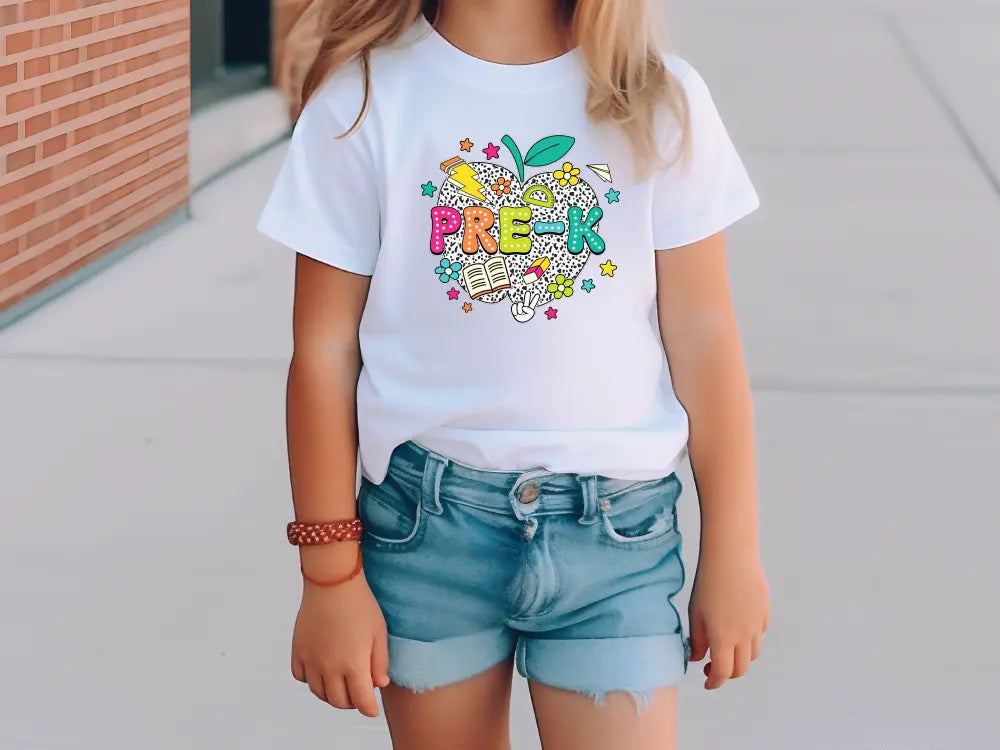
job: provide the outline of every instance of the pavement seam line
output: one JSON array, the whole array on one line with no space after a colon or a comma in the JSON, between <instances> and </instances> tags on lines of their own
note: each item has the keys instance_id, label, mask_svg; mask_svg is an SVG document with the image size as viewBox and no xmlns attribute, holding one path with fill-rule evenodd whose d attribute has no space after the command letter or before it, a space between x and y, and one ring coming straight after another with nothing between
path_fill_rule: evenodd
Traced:
<instances>
[{"instance_id":1,"label":"pavement seam line","mask_svg":"<svg viewBox=\"0 0 1000 750\"><path fill-rule=\"evenodd\" d=\"M220 180L284 144L291 136L290 128L281 134L257 146L228 163L215 172L208 176L199 183L191 187L191 197L193 197Z\"/></svg>"},{"instance_id":2,"label":"pavement seam line","mask_svg":"<svg viewBox=\"0 0 1000 750\"><path fill-rule=\"evenodd\" d=\"M887 28L899 47L913 71L943 112L962 142L967 152L976 164L997 197L1000 198L1000 177L994 172L984 154L945 92L904 30L893 13L885 12L880 14Z\"/></svg>"}]
</instances>

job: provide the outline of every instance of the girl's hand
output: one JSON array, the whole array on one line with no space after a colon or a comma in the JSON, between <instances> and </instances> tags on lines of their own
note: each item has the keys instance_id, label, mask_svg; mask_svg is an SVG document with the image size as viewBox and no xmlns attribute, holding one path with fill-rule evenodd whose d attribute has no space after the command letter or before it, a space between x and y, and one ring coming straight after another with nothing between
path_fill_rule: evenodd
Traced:
<instances>
[{"instance_id":1,"label":"girl's hand","mask_svg":"<svg viewBox=\"0 0 1000 750\"><path fill-rule=\"evenodd\" d=\"M743 676L748 670L750 662L758 658L762 636L768 625L770 606L768 585L757 553L720 552L706 555L703 550L696 575L689 611L691 631L691 661L699 662L711 651L711 660L704 668L706 689L718 689L729 679Z\"/></svg>"},{"instance_id":2,"label":"girl's hand","mask_svg":"<svg viewBox=\"0 0 1000 750\"><path fill-rule=\"evenodd\" d=\"M359 710L364 716L375 717L380 713L374 692L375 686L384 687L389 684L388 669L387 631L383 615L362 572L357 578L331 588L318 587L306 582L293 636L291 665L294 678L307 684L315 696L336 708Z\"/></svg>"}]
</instances>

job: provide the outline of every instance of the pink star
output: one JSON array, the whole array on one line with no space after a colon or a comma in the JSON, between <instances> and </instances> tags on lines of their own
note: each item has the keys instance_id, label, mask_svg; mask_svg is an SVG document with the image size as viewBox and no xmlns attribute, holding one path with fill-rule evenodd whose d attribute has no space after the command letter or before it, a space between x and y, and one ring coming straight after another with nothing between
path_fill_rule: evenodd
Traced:
<instances>
[{"instance_id":1,"label":"pink star","mask_svg":"<svg viewBox=\"0 0 1000 750\"><path fill-rule=\"evenodd\" d=\"M487 160L491 159L495 159L499 158L499 146L494 145L491 141L488 146L482 150L486 155Z\"/></svg>"},{"instance_id":2,"label":"pink star","mask_svg":"<svg viewBox=\"0 0 1000 750\"><path fill-rule=\"evenodd\" d=\"M453 287L447 292L449 300L457 300L459 296L459 291Z\"/></svg>"},{"instance_id":3,"label":"pink star","mask_svg":"<svg viewBox=\"0 0 1000 750\"><path fill-rule=\"evenodd\" d=\"M546 315L549 320L556 319L558 310L550 306L545 312Z\"/></svg>"}]
</instances>

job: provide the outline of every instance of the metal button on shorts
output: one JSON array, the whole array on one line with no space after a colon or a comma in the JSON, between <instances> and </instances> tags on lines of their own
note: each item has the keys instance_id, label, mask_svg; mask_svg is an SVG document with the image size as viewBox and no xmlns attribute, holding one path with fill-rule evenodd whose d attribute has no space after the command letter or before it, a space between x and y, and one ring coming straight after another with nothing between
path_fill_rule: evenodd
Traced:
<instances>
[{"instance_id":1,"label":"metal button on shorts","mask_svg":"<svg viewBox=\"0 0 1000 750\"><path fill-rule=\"evenodd\" d=\"M536 500L539 494L537 485L533 484L528 484L520 491L519 500L523 503L530 503Z\"/></svg>"}]
</instances>

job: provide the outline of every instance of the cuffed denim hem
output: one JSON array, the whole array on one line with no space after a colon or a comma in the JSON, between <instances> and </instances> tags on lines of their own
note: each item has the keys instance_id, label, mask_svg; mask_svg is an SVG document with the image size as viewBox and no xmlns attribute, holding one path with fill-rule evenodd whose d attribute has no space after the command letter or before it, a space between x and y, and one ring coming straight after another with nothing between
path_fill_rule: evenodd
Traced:
<instances>
[{"instance_id":1,"label":"cuffed denim hem","mask_svg":"<svg viewBox=\"0 0 1000 750\"><path fill-rule=\"evenodd\" d=\"M415 691L423 691L468 679L481 673L509 658L515 650L516 634L504 626L467 635L432 641L421 641L397 637L390 634L388 639L389 659L389 676L392 682Z\"/></svg>"},{"instance_id":2,"label":"cuffed denim hem","mask_svg":"<svg viewBox=\"0 0 1000 750\"><path fill-rule=\"evenodd\" d=\"M521 634L516 650L517 671L524 677L554 687L590 695L599 706L608 693L617 691L629 693L640 711L647 706L655 690L675 685L682 681L687 665L685 641L680 634L655 636L570 639L531 638Z\"/></svg>"}]
</instances>

